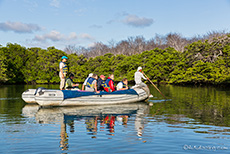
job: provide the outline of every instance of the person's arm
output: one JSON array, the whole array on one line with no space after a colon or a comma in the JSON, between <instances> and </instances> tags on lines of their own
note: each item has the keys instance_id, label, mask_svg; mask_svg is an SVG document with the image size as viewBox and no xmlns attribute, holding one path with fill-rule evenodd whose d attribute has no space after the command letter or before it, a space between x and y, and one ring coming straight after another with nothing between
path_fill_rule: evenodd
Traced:
<instances>
[{"instance_id":1,"label":"person's arm","mask_svg":"<svg viewBox=\"0 0 230 154\"><path fill-rule=\"evenodd\" d=\"M147 80L146 76L145 78L143 74L144 73L141 73L141 77L145 80Z\"/></svg>"},{"instance_id":2,"label":"person's arm","mask_svg":"<svg viewBox=\"0 0 230 154\"><path fill-rule=\"evenodd\" d=\"M77 84L73 84L73 87L78 86L80 85L76 83Z\"/></svg>"},{"instance_id":3,"label":"person's arm","mask_svg":"<svg viewBox=\"0 0 230 154\"><path fill-rule=\"evenodd\" d=\"M84 88L87 83L88 77L87 77L84 82L82 86L82 90L84 90Z\"/></svg>"},{"instance_id":4,"label":"person's arm","mask_svg":"<svg viewBox=\"0 0 230 154\"><path fill-rule=\"evenodd\" d=\"M60 67L61 77L64 79L63 67L63 63L60 63Z\"/></svg>"},{"instance_id":5,"label":"person's arm","mask_svg":"<svg viewBox=\"0 0 230 154\"><path fill-rule=\"evenodd\" d=\"M122 88L119 90L127 90L128 88L127 84L126 87L127 88Z\"/></svg>"},{"instance_id":6,"label":"person's arm","mask_svg":"<svg viewBox=\"0 0 230 154\"><path fill-rule=\"evenodd\" d=\"M109 83L110 89L113 91L111 92L115 91L115 89L114 84L112 80L110 80Z\"/></svg>"},{"instance_id":7,"label":"person's arm","mask_svg":"<svg viewBox=\"0 0 230 154\"><path fill-rule=\"evenodd\" d=\"M95 79L95 85L94 83L95 91L95 92L99 93L99 91L97 89L97 83Z\"/></svg>"}]
</instances>

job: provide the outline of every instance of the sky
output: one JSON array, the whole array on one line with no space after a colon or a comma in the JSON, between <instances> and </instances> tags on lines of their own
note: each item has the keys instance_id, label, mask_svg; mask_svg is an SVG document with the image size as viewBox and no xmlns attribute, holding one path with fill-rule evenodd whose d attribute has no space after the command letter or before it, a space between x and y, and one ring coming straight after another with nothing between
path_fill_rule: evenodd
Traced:
<instances>
[{"instance_id":1,"label":"sky","mask_svg":"<svg viewBox=\"0 0 230 154\"><path fill-rule=\"evenodd\" d=\"M190 38L199 35L204 35L212 31L221 31L230 32L230 0L0 0L0 45L5 46L9 43L16 43L28 48L33 47L39 47L45 49L52 46L58 49L62 50L69 45L74 46L92 47L96 41L105 44L109 44L109 42L113 42L117 43L130 37L143 36L145 40L149 40L153 38L157 35L164 36L170 33L177 33L184 37Z\"/></svg>"}]
</instances>

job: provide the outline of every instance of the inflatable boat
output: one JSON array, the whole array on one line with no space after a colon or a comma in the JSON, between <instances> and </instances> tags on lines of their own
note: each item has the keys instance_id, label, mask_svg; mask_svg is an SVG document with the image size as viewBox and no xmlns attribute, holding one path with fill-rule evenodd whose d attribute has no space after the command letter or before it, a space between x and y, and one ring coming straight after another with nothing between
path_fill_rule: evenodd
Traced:
<instances>
[{"instance_id":1,"label":"inflatable boat","mask_svg":"<svg viewBox=\"0 0 230 154\"><path fill-rule=\"evenodd\" d=\"M25 102L30 103L35 103L35 102L41 106L69 106L90 105L97 105L114 104L131 103L143 101L149 98L149 89L144 89L141 87L135 86L130 89L126 90L120 90L112 92L104 92L106 91L94 92L82 91L78 89L66 90L62 90L46 89L42 88L34 89L30 89L22 93L22 98Z\"/></svg>"}]
</instances>

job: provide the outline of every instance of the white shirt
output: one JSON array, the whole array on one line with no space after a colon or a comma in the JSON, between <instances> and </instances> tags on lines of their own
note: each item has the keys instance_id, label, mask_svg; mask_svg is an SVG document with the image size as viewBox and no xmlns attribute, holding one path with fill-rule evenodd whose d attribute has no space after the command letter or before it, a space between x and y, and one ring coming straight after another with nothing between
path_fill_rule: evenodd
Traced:
<instances>
[{"instance_id":1,"label":"white shirt","mask_svg":"<svg viewBox=\"0 0 230 154\"><path fill-rule=\"evenodd\" d=\"M62 69L64 69L62 68L66 65L62 62L59 63L59 68ZM60 70L59 74L60 78L62 78L62 74Z\"/></svg>"},{"instance_id":2,"label":"white shirt","mask_svg":"<svg viewBox=\"0 0 230 154\"><path fill-rule=\"evenodd\" d=\"M145 78L143 74L141 72L137 71L136 73L135 71L134 79L136 84L142 83L142 80L140 79L144 78L142 79L147 80L147 78Z\"/></svg>"},{"instance_id":3,"label":"white shirt","mask_svg":"<svg viewBox=\"0 0 230 154\"><path fill-rule=\"evenodd\" d=\"M118 91L119 90L123 88L123 86L122 82L119 82L116 87Z\"/></svg>"},{"instance_id":4,"label":"white shirt","mask_svg":"<svg viewBox=\"0 0 230 154\"><path fill-rule=\"evenodd\" d=\"M59 63L59 68L62 69L64 69L62 68L66 65L62 62Z\"/></svg>"},{"instance_id":5,"label":"white shirt","mask_svg":"<svg viewBox=\"0 0 230 154\"><path fill-rule=\"evenodd\" d=\"M88 82L89 77L87 77L84 82L83 85L87 85L87 80Z\"/></svg>"}]
</instances>

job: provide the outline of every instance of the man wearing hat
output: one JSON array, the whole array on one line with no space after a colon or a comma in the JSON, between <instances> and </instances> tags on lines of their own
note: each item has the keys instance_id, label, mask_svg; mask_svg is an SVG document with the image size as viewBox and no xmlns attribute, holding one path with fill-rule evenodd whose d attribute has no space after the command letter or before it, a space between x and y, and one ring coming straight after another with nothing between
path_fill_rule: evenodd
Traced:
<instances>
[{"instance_id":1,"label":"man wearing hat","mask_svg":"<svg viewBox=\"0 0 230 154\"><path fill-rule=\"evenodd\" d=\"M59 71L60 83L60 90L64 90L65 85L65 81L68 70L66 62L68 58L69 57L63 56L62 56L61 60L62 59L60 63L59 62L60 73Z\"/></svg>"},{"instance_id":2,"label":"man wearing hat","mask_svg":"<svg viewBox=\"0 0 230 154\"><path fill-rule=\"evenodd\" d=\"M142 87L146 87L148 86L144 83L143 83L141 79L147 80L147 77L146 79L142 73L142 67L138 67L137 72L135 72L134 78L136 85L138 85Z\"/></svg>"}]
</instances>

